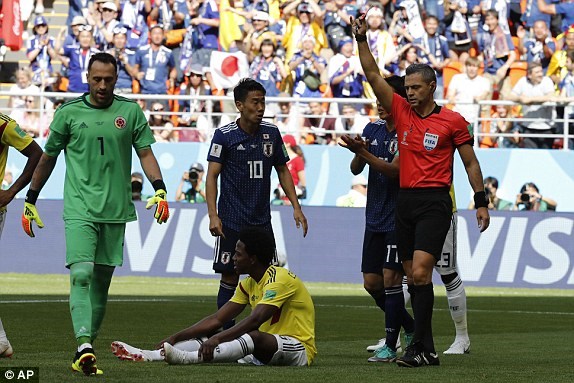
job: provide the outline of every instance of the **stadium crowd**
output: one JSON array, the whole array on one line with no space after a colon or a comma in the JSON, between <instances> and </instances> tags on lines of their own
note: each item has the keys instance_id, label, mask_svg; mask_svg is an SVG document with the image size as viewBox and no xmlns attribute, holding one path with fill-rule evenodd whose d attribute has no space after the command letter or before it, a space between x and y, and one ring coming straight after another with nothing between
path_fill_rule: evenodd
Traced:
<instances>
[{"instance_id":1,"label":"stadium crowd","mask_svg":"<svg viewBox=\"0 0 574 383\"><path fill-rule=\"evenodd\" d=\"M480 138L480 147L512 147L545 148L562 147L560 138L523 137L521 133L560 134L564 124L551 122L567 114L574 119L574 110L565 104L574 100L574 3L567 1L549 4L542 0L444 0L355 0L94 0L69 0L68 28L62 29L57 37L49 36L48 20L38 13L31 21L32 31L26 45L31 73L19 70L17 88L29 90L39 86L52 91L87 92L86 66L90 56L98 51L107 51L117 58L119 65L117 91L131 93L191 96L185 99L141 101L159 142L210 141L214 128L230 121L221 112L234 114L234 106L224 102L211 103L196 99L195 95L226 95L228 90L224 76L234 77L224 58L234 57L240 77L252 77L264 85L268 96L318 98L318 103L269 103L266 114L283 132L293 134L301 144L336 144L334 138L344 133L361 133L366 115L376 118L376 109L372 103L358 104L344 101L357 98L373 99L375 95L364 77L350 29L350 17L366 16L369 44L383 75L403 75L407 66L417 62L427 63L436 70L438 82L435 98L444 100L483 133L509 133L506 137L485 135ZM11 105L15 119L34 119L25 113L27 99L14 97ZM522 105L478 106L480 100L510 100ZM28 131L36 137L46 130L46 123ZM51 63L61 59L63 69L55 74ZM321 99L332 97L341 101L329 104ZM548 101L558 104L544 105Z\"/></svg>"}]
</instances>

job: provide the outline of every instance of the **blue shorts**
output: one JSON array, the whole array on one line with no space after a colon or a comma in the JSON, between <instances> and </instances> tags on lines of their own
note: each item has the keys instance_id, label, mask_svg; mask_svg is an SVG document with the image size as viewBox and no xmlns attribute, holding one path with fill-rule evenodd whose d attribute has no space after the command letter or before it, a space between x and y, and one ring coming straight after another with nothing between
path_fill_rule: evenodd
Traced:
<instances>
[{"instance_id":1,"label":"blue shorts","mask_svg":"<svg viewBox=\"0 0 574 383\"><path fill-rule=\"evenodd\" d=\"M395 231L387 232L374 232L365 230L363 245L361 272L366 273L383 274L383 268L385 268L403 272L403 267L398 255L396 241L396 236Z\"/></svg>"}]
</instances>

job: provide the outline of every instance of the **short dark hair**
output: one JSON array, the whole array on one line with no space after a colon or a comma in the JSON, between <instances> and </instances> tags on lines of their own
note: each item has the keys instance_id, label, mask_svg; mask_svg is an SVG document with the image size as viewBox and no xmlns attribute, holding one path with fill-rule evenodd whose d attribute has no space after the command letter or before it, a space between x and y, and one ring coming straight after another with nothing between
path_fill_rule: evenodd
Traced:
<instances>
[{"instance_id":1,"label":"short dark hair","mask_svg":"<svg viewBox=\"0 0 574 383\"><path fill-rule=\"evenodd\" d=\"M437 16L436 16L432 14L428 14L424 19L425 22L430 19L434 19L438 24L440 22Z\"/></svg>"},{"instance_id":2,"label":"short dark hair","mask_svg":"<svg viewBox=\"0 0 574 383\"><path fill-rule=\"evenodd\" d=\"M91 56L88 66L88 70L89 72L94 62L98 61L104 63L108 63L113 65L116 73L117 73L117 62L115 57L108 53L103 52L99 52Z\"/></svg>"},{"instance_id":3,"label":"short dark hair","mask_svg":"<svg viewBox=\"0 0 574 383\"><path fill-rule=\"evenodd\" d=\"M527 73L530 74L532 73L533 69L538 68L538 67L543 68L542 64L539 62L531 62L527 64Z\"/></svg>"},{"instance_id":4,"label":"short dark hair","mask_svg":"<svg viewBox=\"0 0 574 383\"><path fill-rule=\"evenodd\" d=\"M489 15L495 17L498 21L499 17L498 11L497 11L494 9L490 9L485 12L485 17Z\"/></svg>"},{"instance_id":5,"label":"short dark hair","mask_svg":"<svg viewBox=\"0 0 574 383\"><path fill-rule=\"evenodd\" d=\"M494 177L489 177L491 176L484 178L484 180L483 184L491 184L494 188L498 189L498 180Z\"/></svg>"},{"instance_id":6,"label":"short dark hair","mask_svg":"<svg viewBox=\"0 0 574 383\"><path fill-rule=\"evenodd\" d=\"M535 183L530 182L526 182L522 187L521 186L520 193L525 193L527 188L530 187L536 190L537 193L539 193L539 190Z\"/></svg>"},{"instance_id":7,"label":"short dark hair","mask_svg":"<svg viewBox=\"0 0 574 383\"><path fill-rule=\"evenodd\" d=\"M234 88L234 102L244 102L247 98L249 92L257 91L261 91L265 96L266 91L262 84L251 78L242 78Z\"/></svg>"},{"instance_id":8,"label":"short dark hair","mask_svg":"<svg viewBox=\"0 0 574 383\"><path fill-rule=\"evenodd\" d=\"M436 76L436 72L429 65L420 63L415 63L408 66L406 70L406 76L408 76L416 73L420 73L423 79L426 83L435 82L437 81Z\"/></svg>"},{"instance_id":9,"label":"short dark hair","mask_svg":"<svg viewBox=\"0 0 574 383\"><path fill-rule=\"evenodd\" d=\"M271 264L275 254L275 241L273 235L270 231L266 230L261 227L253 226L249 226L241 229L239 233L239 240L243 243L248 254L252 256L255 255L260 264L267 265Z\"/></svg>"}]
</instances>

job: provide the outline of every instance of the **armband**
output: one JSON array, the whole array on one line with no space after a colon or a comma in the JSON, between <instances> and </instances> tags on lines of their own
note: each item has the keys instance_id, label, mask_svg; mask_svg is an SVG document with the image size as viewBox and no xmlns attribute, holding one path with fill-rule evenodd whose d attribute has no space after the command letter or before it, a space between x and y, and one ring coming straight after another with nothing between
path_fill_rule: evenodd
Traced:
<instances>
[{"instance_id":1,"label":"armband","mask_svg":"<svg viewBox=\"0 0 574 383\"><path fill-rule=\"evenodd\" d=\"M166 186L163 180L161 179L157 179L159 180L155 180L152 184L152 188L153 187L155 191L160 190L160 189L166 191Z\"/></svg>"},{"instance_id":2,"label":"armband","mask_svg":"<svg viewBox=\"0 0 574 383\"><path fill-rule=\"evenodd\" d=\"M29 203L30 204L35 205L37 201L39 194L39 192L31 189L29 189L26 195L25 202Z\"/></svg>"},{"instance_id":3,"label":"armband","mask_svg":"<svg viewBox=\"0 0 574 383\"><path fill-rule=\"evenodd\" d=\"M475 208L477 209L483 207L488 208L488 200L487 200L485 190L477 192L474 195L474 200Z\"/></svg>"},{"instance_id":4,"label":"armband","mask_svg":"<svg viewBox=\"0 0 574 383\"><path fill-rule=\"evenodd\" d=\"M355 40L358 42L366 42L367 40L367 36L362 34L356 34L355 36Z\"/></svg>"}]
</instances>

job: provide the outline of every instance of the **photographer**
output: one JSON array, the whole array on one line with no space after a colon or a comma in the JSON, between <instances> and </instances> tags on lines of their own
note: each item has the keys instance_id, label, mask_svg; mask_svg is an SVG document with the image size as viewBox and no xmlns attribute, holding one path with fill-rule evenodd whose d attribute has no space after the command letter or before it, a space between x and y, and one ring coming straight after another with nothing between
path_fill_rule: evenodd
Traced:
<instances>
[{"instance_id":1,"label":"photographer","mask_svg":"<svg viewBox=\"0 0 574 383\"><path fill-rule=\"evenodd\" d=\"M557 206L557 202L549 198L542 196L539 192L539 190L535 183L530 182L523 185L520 190L520 194L517 194L515 205L515 210L526 211L555 211Z\"/></svg>"},{"instance_id":2,"label":"photographer","mask_svg":"<svg viewBox=\"0 0 574 383\"><path fill-rule=\"evenodd\" d=\"M203 179L204 173L204 167L199 163L195 163L190 167L189 171L184 172L180 183L176 192L176 201L192 203L206 203L205 188ZM186 183L190 183L190 188L184 192L183 189Z\"/></svg>"},{"instance_id":3,"label":"photographer","mask_svg":"<svg viewBox=\"0 0 574 383\"><path fill-rule=\"evenodd\" d=\"M485 192L489 202L488 207L489 210L512 210L513 204L511 201L506 200L502 199L497 196L498 185L498 180L494 177L487 177L483 179L484 184ZM474 201L471 201L468 208L471 210L475 208Z\"/></svg>"},{"instance_id":4,"label":"photographer","mask_svg":"<svg viewBox=\"0 0 574 383\"><path fill-rule=\"evenodd\" d=\"M135 67L135 52L126 48L127 36L127 28L118 26L113 29L113 47L107 51L116 58L118 65L118 79L116 85L116 91L119 93L132 93L132 85L133 79L135 79L137 75L137 71Z\"/></svg>"}]
</instances>

